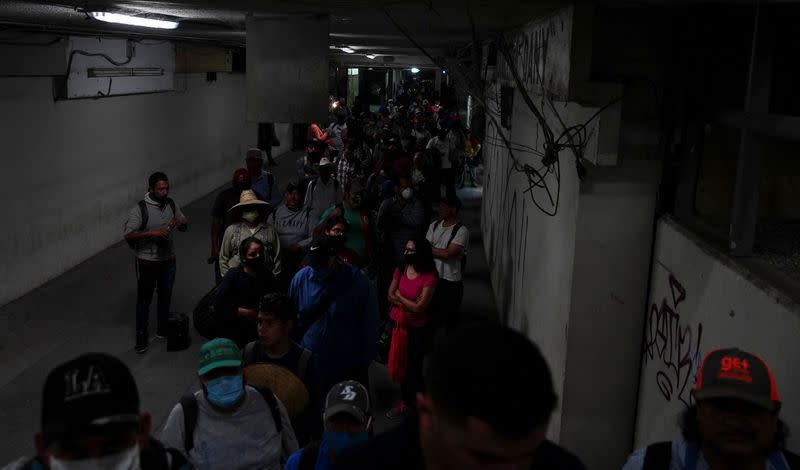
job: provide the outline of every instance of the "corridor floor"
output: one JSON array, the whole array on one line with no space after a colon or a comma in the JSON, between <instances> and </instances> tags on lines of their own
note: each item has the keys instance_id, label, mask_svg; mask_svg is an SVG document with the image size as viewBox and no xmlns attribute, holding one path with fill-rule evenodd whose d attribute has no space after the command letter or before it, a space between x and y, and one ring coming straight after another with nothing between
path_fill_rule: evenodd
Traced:
<instances>
[{"instance_id":1,"label":"corridor floor","mask_svg":"<svg viewBox=\"0 0 800 470\"><path fill-rule=\"evenodd\" d=\"M192 331L192 347L180 352L166 352L166 342L152 342L148 352L140 356L133 351L135 291L134 261L130 249L121 241L41 287L0 308L0 433L5 437L0 442L0 466L22 455L33 455L33 435L39 427L42 388L46 375L58 364L86 352L106 352L120 357L131 369L138 384L143 410L152 414L153 430L157 434L171 409L182 394L197 387L196 352L204 340ZM205 262L209 252L209 213L216 195L226 184L183 208L190 222L189 232L177 234L176 245L178 266L171 310L189 314L196 303L213 285L213 268ZM461 218L471 231L463 312L464 317L497 318L480 231L480 188L465 188L458 193L465 202ZM378 432L389 424L383 414L399 395L399 390L389 380L384 366L373 364L371 371L371 387L374 398L374 414ZM273 168L278 183L283 185L293 177L298 152L290 152L278 158L279 166ZM180 187L172 191L179 198ZM153 304L151 315L153 325L155 309Z\"/></svg>"}]
</instances>

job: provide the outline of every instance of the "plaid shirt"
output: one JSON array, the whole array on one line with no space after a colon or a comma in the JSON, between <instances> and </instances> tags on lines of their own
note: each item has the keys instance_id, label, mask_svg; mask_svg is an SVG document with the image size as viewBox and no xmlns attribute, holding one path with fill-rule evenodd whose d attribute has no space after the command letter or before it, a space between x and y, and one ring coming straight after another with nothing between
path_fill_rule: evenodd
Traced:
<instances>
[{"instance_id":1,"label":"plaid shirt","mask_svg":"<svg viewBox=\"0 0 800 470\"><path fill-rule=\"evenodd\" d=\"M342 188L346 187L349 181L357 177L355 165L343 156L339 158L337 167L336 178L339 182Z\"/></svg>"}]
</instances>

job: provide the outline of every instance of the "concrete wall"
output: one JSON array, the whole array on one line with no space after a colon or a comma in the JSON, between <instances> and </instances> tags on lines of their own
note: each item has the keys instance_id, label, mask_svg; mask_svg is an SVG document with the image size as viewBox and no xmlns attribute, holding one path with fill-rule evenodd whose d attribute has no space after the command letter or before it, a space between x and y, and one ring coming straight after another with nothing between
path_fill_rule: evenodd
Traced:
<instances>
[{"instance_id":1,"label":"concrete wall","mask_svg":"<svg viewBox=\"0 0 800 470\"><path fill-rule=\"evenodd\" d=\"M593 167L581 183L577 220L573 275L567 344L567 358L562 410L561 444L580 455L590 468L605 469L620 468L629 454L635 419L635 407L639 368L640 341L644 319L642 313L646 302L656 188L660 169L658 162L630 160L619 167Z\"/></svg>"},{"instance_id":2,"label":"concrete wall","mask_svg":"<svg viewBox=\"0 0 800 470\"><path fill-rule=\"evenodd\" d=\"M54 103L52 99L52 81L48 78L0 78L0 174L5 175L0 195L5 202L0 209L0 216L12 229L4 231L0 243L0 306L40 285L121 239L126 211L146 193L148 175L159 169L170 175L173 196L179 204L187 204L227 180L235 167L243 165L242 157L246 148L256 143L256 126L245 121L245 75L219 74L216 82L206 82L203 74L187 76L185 91ZM205 230L205 221L195 221L197 230ZM280 141L287 148L292 143L288 136Z\"/></svg>"},{"instance_id":3,"label":"concrete wall","mask_svg":"<svg viewBox=\"0 0 800 470\"><path fill-rule=\"evenodd\" d=\"M482 219L484 245L491 272L491 279L503 323L522 331L538 344L550 364L557 394L562 395L566 367L567 335L570 306L578 197L578 179L573 167L565 157L559 184L553 174L546 177L546 182L554 198L558 199L558 209L555 216L549 216L535 206L534 200L552 213L555 209L543 187L528 191L531 186L527 176L514 167L512 159L503 145L497 142L496 131L491 124L487 129L487 144L485 148L485 180ZM515 99L512 127L509 137L513 142L540 149L540 129L532 113L517 95ZM528 164L539 168L541 157L528 152L514 152L520 166ZM559 437L561 422L559 409L552 419L550 434L553 439Z\"/></svg>"},{"instance_id":4,"label":"concrete wall","mask_svg":"<svg viewBox=\"0 0 800 470\"><path fill-rule=\"evenodd\" d=\"M773 369L779 391L784 401L781 416L795 431L800 426L800 403L793 398L800 394L800 377L796 372L795 358L800 357L800 307L769 287L756 280L726 256L707 245L673 220L666 218L659 222L656 242L655 259L649 309L646 324L636 436L636 446L678 437L677 416L692 403L690 393L702 357L710 350L725 347L738 347L761 356ZM798 448L800 437L796 432L789 438L789 449Z\"/></svg>"},{"instance_id":5,"label":"concrete wall","mask_svg":"<svg viewBox=\"0 0 800 470\"><path fill-rule=\"evenodd\" d=\"M565 127L585 122L599 107L615 102L587 126L593 128L582 150L589 176L579 182L573 152L566 148L559 153L560 165L540 180L535 175L531 182L521 169L526 164L539 170L545 141L537 123L516 89L509 137L520 162L516 166L489 125L487 155L483 231L494 286L503 321L529 335L541 348L551 367L561 404L551 423L550 436L580 455L589 468L620 468L629 453L634 433L636 395L639 380L641 335L643 327L657 190L661 166L657 152L659 141L656 106L652 91L644 97L640 85L623 85L625 76L611 74L634 57L639 58L650 43L642 38L643 47L620 44L616 37L601 42L597 37L615 29L606 23L611 15L583 6L528 24L531 30L560 31L563 22L573 20L571 40L565 43L550 35L547 53L558 53L571 58L569 66L556 68L569 76L554 75L544 84L568 85L569 101L556 101L552 107L537 91L541 84L531 84L529 92L557 137ZM638 72L645 76L657 75L660 69L651 63L662 59L657 56L639 62ZM558 202L558 211L552 216L544 212L555 212L543 183ZM640 25L634 32L642 36L649 28ZM614 48L628 47L628 54L616 53ZM627 66L624 73L632 75L638 70ZM614 77L606 82L597 82L595 77ZM610 48L596 54L597 45ZM534 59L533 68L542 65ZM500 83L510 84L501 76Z\"/></svg>"}]
</instances>

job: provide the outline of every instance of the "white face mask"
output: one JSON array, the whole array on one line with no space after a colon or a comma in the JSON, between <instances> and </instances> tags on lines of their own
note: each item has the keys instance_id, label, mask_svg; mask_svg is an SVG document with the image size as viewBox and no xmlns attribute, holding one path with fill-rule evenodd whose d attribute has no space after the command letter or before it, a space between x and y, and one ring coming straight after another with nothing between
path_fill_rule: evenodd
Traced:
<instances>
[{"instance_id":1,"label":"white face mask","mask_svg":"<svg viewBox=\"0 0 800 470\"><path fill-rule=\"evenodd\" d=\"M257 211L244 211L242 215L242 219L246 220L248 222L253 223L257 220L259 216L259 212Z\"/></svg>"},{"instance_id":2,"label":"white face mask","mask_svg":"<svg viewBox=\"0 0 800 470\"><path fill-rule=\"evenodd\" d=\"M140 461L140 450L138 445L116 454L108 455L103 457L69 461L65 460L60 460L51 456L50 461L50 470L141 470Z\"/></svg>"},{"instance_id":3,"label":"white face mask","mask_svg":"<svg viewBox=\"0 0 800 470\"><path fill-rule=\"evenodd\" d=\"M402 190L401 195L402 198L407 200L411 198L413 194L413 192L411 188L406 188Z\"/></svg>"}]
</instances>

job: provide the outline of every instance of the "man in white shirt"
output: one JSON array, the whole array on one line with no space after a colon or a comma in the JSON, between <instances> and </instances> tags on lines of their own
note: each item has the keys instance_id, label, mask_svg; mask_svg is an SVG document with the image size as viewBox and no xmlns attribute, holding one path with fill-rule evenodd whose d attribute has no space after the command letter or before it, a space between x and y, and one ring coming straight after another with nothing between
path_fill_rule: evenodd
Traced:
<instances>
[{"instance_id":1,"label":"man in white shirt","mask_svg":"<svg viewBox=\"0 0 800 470\"><path fill-rule=\"evenodd\" d=\"M449 330L456 328L458 323L458 316L463 296L463 262L469 242L469 231L459 220L459 213L461 206L461 201L455 196L445 196L438 206L439 220L432 223L427 232L426 239L431 243L435 262L439 277L431 311L441 312L444 322L444 326Z\"/></svg>"},{"instance_id":2,"label":"man in white shirt","mask_svg":"<svg viewBox=\"0 0 800 470\"><path fill-rule=\"evenodd\" d=\"M245 385L241 364L241 351L230 339L218 338L203 345L199 351L199 377L203 389L181 399L171 412L161 434L162 442L182 451L195 469L258 469L279 470L283 468L290 455L299 448L285 406L268 390L255 388Z\"/></svg>"},{"instance_id":3,"label":"man in white shirt","mask_svg":"<svg viewBox=\"0 0 800 470\"><path fill-rule=\"evenodd\" d=\"M444 184L446 188L446 194L449 196L455 196L455 184L452 164L450 158L450 154L452 150L451 143L447 136L448 132L447 129L440 129L435 137L428 142L426 149L434 149L438 152L439 179L440 183L436 185L436 195L440 195L441 190L440 185Z\"/></svg>"}]
</instances>

